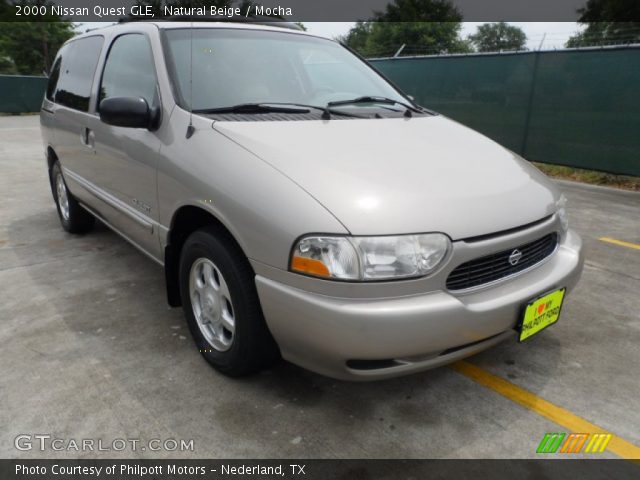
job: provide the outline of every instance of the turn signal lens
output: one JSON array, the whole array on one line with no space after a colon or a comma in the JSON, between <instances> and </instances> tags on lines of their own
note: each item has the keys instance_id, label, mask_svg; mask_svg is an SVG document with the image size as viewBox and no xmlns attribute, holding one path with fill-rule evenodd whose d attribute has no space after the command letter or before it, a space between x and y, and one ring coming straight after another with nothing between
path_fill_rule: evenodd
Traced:
<instances>
[{"instance_id":1,"label":"turn signal lens","mask_svg":"<svg viewBox=\"0 0 640 480\"><path fill-rule=\"evenodd\" d=\"M312 275L324 277L330 277L330 271L321 261L313 259L294 256L292 259L291 269L295 271Z\"/></svg>"}]
</instances>

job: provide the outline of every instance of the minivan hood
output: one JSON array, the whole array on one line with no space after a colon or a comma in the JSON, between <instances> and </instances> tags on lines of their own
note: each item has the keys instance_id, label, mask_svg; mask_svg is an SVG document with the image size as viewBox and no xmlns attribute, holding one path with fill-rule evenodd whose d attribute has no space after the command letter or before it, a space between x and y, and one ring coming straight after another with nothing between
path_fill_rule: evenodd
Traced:
<instances>
[{"instance_id":1,"label":"minivan hood","mask_svg":"<svg viewBox=\"0 0 640 480\"><path fill-rule=\"evenodd\" d=\"M443 231L455 240L502 231L536 221L554 212L558 191L543 174L513 153L484 136L443 116L382 119L334 119L327 121L215 121L213 128L269 163L304 189L325 207L354 235L377 235Z\"/></svg>"}]
</instances>

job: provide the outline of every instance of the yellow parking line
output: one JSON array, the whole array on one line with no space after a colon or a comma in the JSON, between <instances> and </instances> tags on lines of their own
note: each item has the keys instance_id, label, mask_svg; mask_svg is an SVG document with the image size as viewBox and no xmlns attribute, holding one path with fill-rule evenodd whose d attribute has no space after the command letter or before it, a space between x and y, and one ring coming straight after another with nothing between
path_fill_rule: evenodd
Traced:
<instances>
[{"instance_id":1,"label":"yellow parking line","mask_svg":"<svg viewBox=\"0 0 640 480\"><path fill-rule=\"evenodd\" d=\"M608 237L602 237L598 240L605 242L633 249L640 250L640 244L637 244L629 242L618 240Z\"/></svg>"},{"instance_id":2,"label":"yellow parking line","mask_svg":"<svg viewBox=\"0 0 640 480\"><path fill-rule=\"evenodd\" d=\"M526 390L517 386L510 382L490 373L479 367L464 361L450 365L455 371L492 390L512 401L536 413L573 432L604 433L612 433L593 424L565 409L545 400ZM640 447L633 444L613 434L607 449L620 457L627 459L640 459Z\"/></svg>"}]
</instances>

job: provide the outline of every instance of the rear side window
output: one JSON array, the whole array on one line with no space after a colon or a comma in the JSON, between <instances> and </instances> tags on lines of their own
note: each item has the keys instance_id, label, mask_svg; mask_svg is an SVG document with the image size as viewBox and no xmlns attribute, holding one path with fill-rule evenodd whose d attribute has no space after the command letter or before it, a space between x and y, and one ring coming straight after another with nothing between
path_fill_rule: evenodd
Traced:
<instances>
[{"instance_id":1,"label":"rear side window","mask_svg":"<svg viewBox=\"0 0 640 480\"><path fill-rule=\"evenodd\" d=\"M112 45L106 61L103 73L100 91L100 101L106 98L117 97L140 97L145 99L150 106L154 105L156 97L156 86L157 82L151 47L147 38L141 34L126 34L117 38Z\"/></svg>"},{"instance_id":2,"label":"rear side window","mask_svg":"<svg viewBox=\"0 0 640 480\"><path fill-rule=\"evenodd\" d=\"M88 111L89 101L93 79L104 38L100 36L92 36L73 41L66 46L61 59L60 69L57 80L57 84L54 88L53 98L56 103L81 111Z\"/></svg>"}]
</instances>

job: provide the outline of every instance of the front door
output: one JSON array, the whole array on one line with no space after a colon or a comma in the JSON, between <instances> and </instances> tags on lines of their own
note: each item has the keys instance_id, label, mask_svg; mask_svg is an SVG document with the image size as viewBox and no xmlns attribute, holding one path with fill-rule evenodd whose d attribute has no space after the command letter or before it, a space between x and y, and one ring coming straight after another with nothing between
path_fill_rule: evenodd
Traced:
<instances>
[{"instance_id":1,"label":"front door","mask_svg":"<svg viewBox=\"0 0 640 480\"><path fill-rule=\"evenodd\" d=\"M95 150L92 172L93 180L103 196L103 212L100 212L112 226L134 243L156 258L162 259L158 239L158 215L156 185L156 170L160 141L155 132L148 129L111 126L100 121L99 116L95 116L89 125ZM140 97L145 99L151 108L160 108L156 72L149 40L144 34L132 33L118 36L113 42L108 53L102 74L99 89L97 111L102 100L113 97Z\"/></svg>"}]
</instances>

